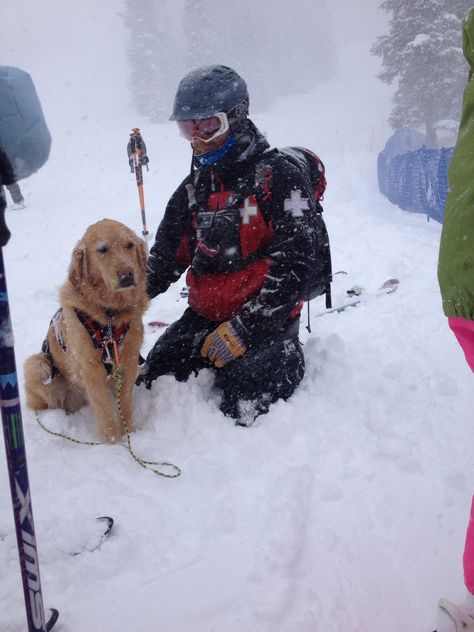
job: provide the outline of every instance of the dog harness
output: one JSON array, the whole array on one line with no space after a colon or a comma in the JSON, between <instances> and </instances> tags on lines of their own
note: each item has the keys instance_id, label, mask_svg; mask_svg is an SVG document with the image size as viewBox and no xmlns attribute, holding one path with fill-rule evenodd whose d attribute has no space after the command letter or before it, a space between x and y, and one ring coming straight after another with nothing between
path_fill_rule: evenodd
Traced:
<instances>
[{"instance_id":1,"label":"dog harness","mask_svg":"<svg viewBox=\"0 0 474 632\"><path fill-rule=\"evenodd\" d=\"M102 361L107 372L110 376L112 370L112 366L120 363L120 355L121 345L129 327L129 323L123 324L117 328L112 325L112 321L115 315L115 311L110 309L106 310L107 324L103 325L97 321L93 320L86 314L78 310L75 310L77 316L91 337L95 349L102 349ZM65 351L67 350L66 344L59 327L59 322L64 308L60 307L51 320L50 325L53 329L57 341L60 347ZM43 342L42 349L43 353L47 356L51 366L51 375L47 382L52 380L60 372L54 364L47 336Z\"/></svg>"},{"instance_id":2,"label":"dog harness","mask_svg":"<svg viewBox=\"0 0 474 632\"><path fill-rule=\"evenodd\" d=\"M129 328L129 323L123 323L118 329L111 324L116 312L110 309L106 310L107 324L104 325L92 319L86 314L78 310L74 310L79 320L87 330L92 339L95 349L102 349L102 361L109 375L113 365L120 363L120 351L122 342Z\"/></svg>"}]
</instances>

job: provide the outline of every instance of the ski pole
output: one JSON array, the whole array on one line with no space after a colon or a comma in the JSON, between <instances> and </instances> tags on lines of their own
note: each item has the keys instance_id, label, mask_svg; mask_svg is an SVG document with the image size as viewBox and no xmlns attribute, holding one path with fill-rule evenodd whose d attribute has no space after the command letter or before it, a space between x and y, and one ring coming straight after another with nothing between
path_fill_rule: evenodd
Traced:
<instances>
[{"instance_id":1,"label":"ski pole","mask_svg":"<svg viewBox=\"0 0 474 632\"><path fill-rule=\"evenodd\" d=\"M148 164L149 160L146 151L146 146L141 136L139 128L133 128L130 135L130 139L127 146L127 150L131 172L135 173L138 191L142 224L142 233L144 236L148 235L145 213L145 207L143 181L143 172L142 168L144 164L148 169Z\"/></svg>"},{"instance_id":2,"label":"ski pole","mask_svg":"<svg viewBox=\"0 0 474 632\"><path fill-rule=\"evenodd\" d=\"M0 248L0 382L1 414L16 533L28 626L28 632L46 632L51 629L57 618L57 611L53 609L50 621L46 621L43 603L29 482L16 370L15 358L3 256L3 248Z\"/></svg>"}]
</instances>

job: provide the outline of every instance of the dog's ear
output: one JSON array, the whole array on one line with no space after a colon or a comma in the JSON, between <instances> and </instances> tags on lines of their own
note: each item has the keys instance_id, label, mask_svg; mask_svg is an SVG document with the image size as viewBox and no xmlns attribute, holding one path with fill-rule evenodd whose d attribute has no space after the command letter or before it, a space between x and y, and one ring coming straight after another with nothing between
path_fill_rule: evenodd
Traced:
<instances>
[{"instance_id":1,"label":"dog's ear","mask_svg":"<svg viewBox=\"0 0 474 632\"><path fill-rule=\"evenodd\" d=\"M137 257L139 266L142 271L146 272L148 253L146 245L143 240L139 239L137 246Z\"/></svg>"},{"instance_id":2,"label":"dog's ear","mask_svg":"<svg viewBox=\"0 0 474 632\"><path fill-rule=\"evenodd\" d=\"M87 254L85 246L80 242L73 250L71 262L69 267L68 278L73 287L77 288L87 279L88 275Z\"/></svg>"}]
</instances>

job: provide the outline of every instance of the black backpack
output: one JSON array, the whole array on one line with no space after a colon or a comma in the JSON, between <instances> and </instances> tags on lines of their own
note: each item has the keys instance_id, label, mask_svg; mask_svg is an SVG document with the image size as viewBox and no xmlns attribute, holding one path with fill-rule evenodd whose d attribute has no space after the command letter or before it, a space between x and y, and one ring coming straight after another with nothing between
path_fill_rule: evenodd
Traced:
<instances>
[{"instance_id":1,"label":"black backpack","mask_svg":"<svg viewBox=\"0 0 474 632\"><path fill-rule=\"evenodd\" d=\"M312 237L312 262L307 285L303 298L307 301L325 294L327 308L331 307L331 290L332 272L330 246L326 226L322 215L323 209L320 202L326 189L325 168L318 156L308 149L296 147L280 148L266 152L251 164L249 172L241 180L235 192L227 214L220 213L220 222L215 222L212 229L208 229L204 237L198 237L198 243L192 265L194 272L199 273L203 270L209 271L212 262L216 263L214 252L215 245L219 243L222 235L228 231L228 227L236 225L232 218L232 213L238 213L240 218L240 209L243 199L247 196L249 191L255 191L257 202L267 223L271 220L271 190L273 177L272 164L278 156L282 156L302 173L312 194L314 204L310 205L310 214L308 218L308 231ZM241 261L242 267L260 259L267 254L266 247L251 254ZM198 209L193 186L188 185L189 206L193 210ZM235 269L235 260L228 263ZM219 259L220 268L223 262Z\"/></svg>"},{"instance_id":2,"label":"black backpack","mask_svg":"<svg viewBox=\"0 0 474 632\"><path fill-rule=\"evenodd\" d=\"M313 230L313 242L312 263L306 292L304 298L308 301L324 294L326 295L326 307L331 308L331 294L332 268L329 238L326 226L322 215L323 210L321 203L326 188L325 167L317 155L308 149L297 147L287 147L273 150L270 155L280 154L301 171L308 183L308 187L312 191L314 203L309 221ZM270 162L262 161L256 168L262 170L262 174L257 174L256 180L271 182ZM265 216L265 196L257 193L257 199L260 207Z\"/></svg>"}]
</instances>

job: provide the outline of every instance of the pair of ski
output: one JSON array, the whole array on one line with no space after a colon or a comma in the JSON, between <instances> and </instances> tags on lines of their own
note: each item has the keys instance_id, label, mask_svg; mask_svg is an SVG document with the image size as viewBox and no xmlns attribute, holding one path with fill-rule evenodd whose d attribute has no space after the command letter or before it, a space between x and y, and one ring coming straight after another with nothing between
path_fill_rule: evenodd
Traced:
<instances>
[{"instance_id":1,"label":"pair of ski","mask_svg":"<svg viewBox=\"0 0 474 632\"><path fill-rule=\"evenodd\" d=\"M354 287L349 289L346 293L348 301L337 306L325 310L315 315L314 318L317 318L334 313L340 313L350 307L356 307L362 304L369 303L371 299L395 292L399 285L399 280L395 278L390 278L383 283L375 292L367 293L360 287ZM169 323L157 320L147 323L150 332L167 327ZM334 274L348 274L342 271Z\"/></svg>"},{"instance_id":2,"label":"pair of ski","mask_svg":"<svg viewBox=\"0 0 474 632\"><path fill-rule=\"evenodd\" d=\"M315 315L316 318L334 313L340 313L350 307L356 307L362 304L369 303L371 299L395 292L399 285L399 280L395 278L390 278L383 283L376 291L368 294L361 288L356 286L346 291L346 295L350 300L337 306L325 310Z\"/></svg>"}]
</instances>

